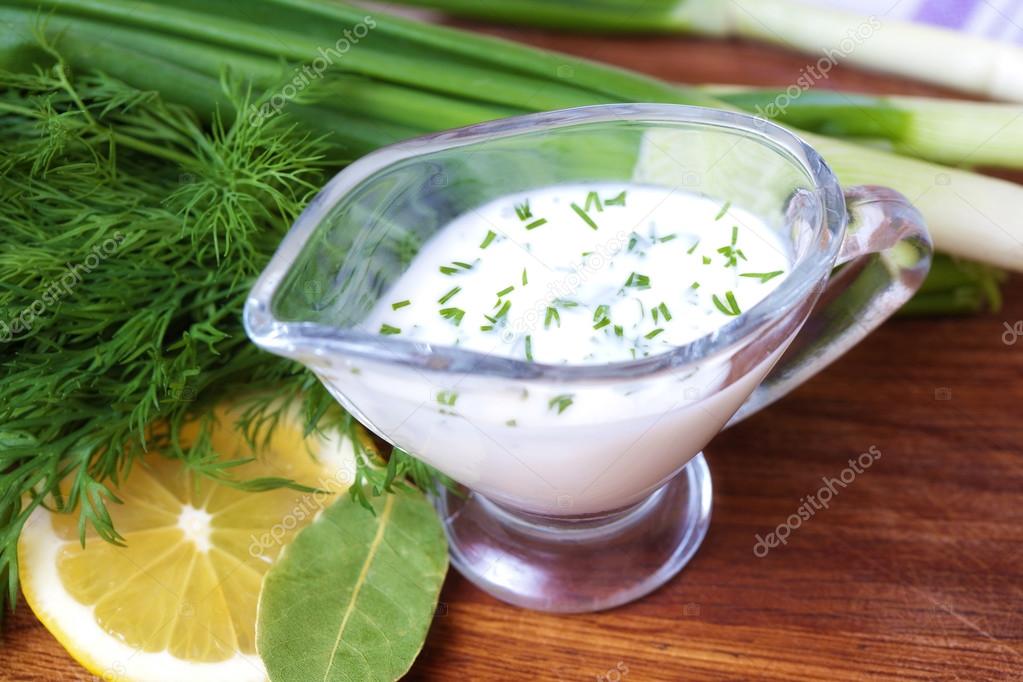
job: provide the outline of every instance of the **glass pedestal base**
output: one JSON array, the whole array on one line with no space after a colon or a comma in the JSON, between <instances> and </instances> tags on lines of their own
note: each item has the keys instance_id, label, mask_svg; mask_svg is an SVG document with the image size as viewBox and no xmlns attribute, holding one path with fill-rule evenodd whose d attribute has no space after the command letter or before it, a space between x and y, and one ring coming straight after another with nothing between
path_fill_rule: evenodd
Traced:
<instances>
[{"instance_id":1,"label":"glass pedestal base","mask_svg":"<svg viewBox=\"0 0 1023 682\"><path fill-rule=\"evenodd\" d=\"M471 491L464 498L445 490L433 498L448 536L452 564L461 574L498 599L533 610L568 613L597 611L612 608L643 597L665 583L686 565L705 537L710 519L712 491L709 470L701 452L671 480L632 508L599 517L553 517L525 514L500 506Z\"/></svg>"}]
</instances>

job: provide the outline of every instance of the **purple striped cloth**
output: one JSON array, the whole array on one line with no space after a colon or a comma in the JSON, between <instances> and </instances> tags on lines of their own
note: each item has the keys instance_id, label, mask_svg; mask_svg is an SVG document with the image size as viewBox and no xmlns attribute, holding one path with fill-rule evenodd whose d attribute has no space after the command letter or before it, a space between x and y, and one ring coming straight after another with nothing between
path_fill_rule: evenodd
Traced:
<instances>
[{"instance_id":1,"label":"purple striped cloth","mask_svg":"<svg viewBox=\"0 0 1023 682\"><path fill-rule=\"evenodd\" d=\"M816 4L836 6L863 14L902 19L965 32L993 40L1023 43L1023 0L811 0Z\"/></svg>"}]
</instances>

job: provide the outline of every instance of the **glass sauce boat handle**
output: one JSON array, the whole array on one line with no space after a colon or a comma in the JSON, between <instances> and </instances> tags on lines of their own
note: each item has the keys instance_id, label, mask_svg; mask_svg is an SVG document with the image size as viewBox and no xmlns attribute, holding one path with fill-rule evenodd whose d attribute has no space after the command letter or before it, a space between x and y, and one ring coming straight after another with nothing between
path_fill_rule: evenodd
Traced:
<instances>
[{"instance_id":1,"label":"glass sauce boat handle","mask_svg":"<svg viewBox=\"0 0 1023 682\"><path fill-rule=\"evenodd\" d=\"M856 186L845 191L848 219L847 231L836 264L836 268L805 324L777 364L728 423L729 426L751 415L785 395L841 356L894 313L917 291L929 270L932 253L932 244L921 215L903 195L891 189L875 186Z\"/></svg>"}]
</instances>

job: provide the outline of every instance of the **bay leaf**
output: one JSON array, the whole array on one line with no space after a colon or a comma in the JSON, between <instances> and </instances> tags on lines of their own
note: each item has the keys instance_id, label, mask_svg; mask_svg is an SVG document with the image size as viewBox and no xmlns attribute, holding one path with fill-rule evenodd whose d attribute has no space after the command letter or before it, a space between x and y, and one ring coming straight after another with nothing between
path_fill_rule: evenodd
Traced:
<instances>
[{"instance_id":1,"label":"bay leaf","mask_svg":"<svg viewBox=\"0 0 1023 682\"><path fill-rule=\"evenodd\" d=\"M272 682L394 681L406 673L420 651L433 618L449 560L443 528L431 504L421 492L408 490L371 499L375 515L346 496L328 507L287 546L264 578L257 613L256 645Z\"/></svg>"}]
</instances>

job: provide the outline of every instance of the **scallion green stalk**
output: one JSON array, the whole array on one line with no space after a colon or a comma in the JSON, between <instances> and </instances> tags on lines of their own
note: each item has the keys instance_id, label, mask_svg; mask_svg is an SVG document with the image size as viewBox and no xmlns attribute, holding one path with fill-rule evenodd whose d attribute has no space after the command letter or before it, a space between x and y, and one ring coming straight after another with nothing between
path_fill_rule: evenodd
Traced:
<instances>
[{"instance_id":1,"label":"scallion green stalk","mask_svg":"<svg viewBox=\"0 0 1023 682\"><path fill-rule=\"evenodd\" d=\"M215 86L226 69L280 95L305 72L304 85L286 102L287 110L311 131L327 134L338 150L336 161L341 164L382 145L418 134L517 113L608 102L643 101L736 108L698 89L681 87L621 69L480 35L422 23L325 0L266 0L243 7L227 0L170 0L141 10L133 0L0 0L0 20L8 31L0 46L0 66L24 65L38 45L33 30L39 25L75 68L101 70L136 87L156 89L169 100L185 103L208 116L223 103ZM1014 208L1023 204L1023 187L827 137L807 136L846 184L885 183L905 194L925 215L938 247L960 256L1023 270L1023 216ZM363 38L328 63L322 63L324 52L361 25ZM606 7L621 11L625 0L607 0ZM316 78L309 79L306 67L322 66ZM694 12L704 5L687 5Z\"/></svg>"},{"instance_id":2,"label":"scallion green stalk","mask_svg":"<svg viewBox=\"0 0 1023 682\"><path fill-rule=\"evenodd\" d=\"M744 110L805 131L882 145L903 155L959 166L980 166L1023 169L1023 106L1015 104L965 101L949 99L903 96L878 96L813 89L792 96L776 89L720 86L704 88L720 99Z\"/></svg>"},{"instance_id":3,"label":"scallion green stalk","mask_svg":"<svg viewBox=\"0 0 1023 682\"><path fill-rule=\"evenodd\" d=\"M726 0L651 0L647 2L625 2L621 0L503 0L499 3L484 3L471 0L396 0L405 4L434 8L457 15L571 30L628 31L649 31L749 38L804 52L834 65L839 62L901 75L995 99L1023 102L1023 49L1012 44L1000 43L937 27L823 7L796 0L761 0L739 3Z\"/></svg>"}]
</instances>

